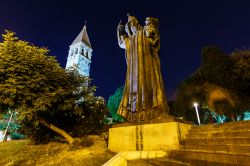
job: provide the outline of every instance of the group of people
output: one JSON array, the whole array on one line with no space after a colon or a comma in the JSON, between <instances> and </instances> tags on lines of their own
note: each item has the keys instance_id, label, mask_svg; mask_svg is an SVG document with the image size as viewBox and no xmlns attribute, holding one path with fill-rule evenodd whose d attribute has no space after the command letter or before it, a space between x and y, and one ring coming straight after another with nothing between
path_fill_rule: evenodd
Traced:
<instances>
[{"instance_id":1,"label":"group of people","mask_svg":"<svg viewBox=\"0 0 250 166\"><path fill-rule=\"evenodd\" d=\"M118 111L118 115L119 114L129 121L139 121L157 118L160 114L164 113L168 113L168 107L160 69L160 63L158 53L160 46L159 24L159 20L157 18L147 17L145 22L145 26L141 26L138 21L136 17L128 15L128 21L125 25L119 24L117 30L118 43L120 47L126 50L125 59L126 57L127 69L126 78L124 92Z\"/></svg>"}]
</instances>

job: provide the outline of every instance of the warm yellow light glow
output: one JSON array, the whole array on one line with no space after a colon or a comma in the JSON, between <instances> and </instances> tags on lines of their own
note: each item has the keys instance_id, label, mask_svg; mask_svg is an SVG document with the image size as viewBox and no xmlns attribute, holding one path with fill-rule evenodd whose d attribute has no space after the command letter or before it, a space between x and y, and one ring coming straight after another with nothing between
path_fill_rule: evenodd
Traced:
<instances>
[{"instance_id":1,"label":"warm yellow light glow","mask_svg":"<svg viewBox=\"0 0 250 166\"><path fill-rule=\"evenodd\" d=\"M194 107L198 107L198 103L196 102L194 102L193 105Z\"/></svg>"}]
</instances>

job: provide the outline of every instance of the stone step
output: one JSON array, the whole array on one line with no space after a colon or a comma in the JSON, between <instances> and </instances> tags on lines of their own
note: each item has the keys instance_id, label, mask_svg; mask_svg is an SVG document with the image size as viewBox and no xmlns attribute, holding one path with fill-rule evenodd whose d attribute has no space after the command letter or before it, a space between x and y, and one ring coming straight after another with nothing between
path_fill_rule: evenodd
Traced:
<instances>
[{"instance_id":1,"label":"stone step","mask_svg":"<svg viewBox=\"0 0 250 166\"><path fill-rule=\"evenodd\" d=\"M223 163L213 162L201 160L194 160L194 162L193 160L191 164L190 162L190 165L195 166L245 166L243 165L236 164L232 164L226 163L228 164Z\"/></svg>"},{"instance_id":2,"label":"stone step","mask_svg":"<svg viewBox=\"0 0 250 166\"><path fill-rule=\"evenodd\" d=\"M214 124L206 125L196 126L192 126L191 131L196 131L196 130L205 132L213 130L219 131L232 130L250 130L250 120L248 121L231 122L227 122L222 124Z\"/></svg>"},{"instance_id":3,"label":"stone step","mask_svg":"<svg viewBox=\"0 0 250 166\"><path fill-rule=\"evenodd\" d=\"M194 129L193 125L190 131L193 132L203 132L218 131L248 131L250 130L250 126L246 125L240 126L236 126L236 125L234 126L220 126L216 127L216 126L204 128L202 127L196 127L196 125Z\"/></svg>"},{"instance_id":4,"label":"stone step","mask_svg":"<svg viewBox=\"0 0 250 166\"><path fill-rule=\"evenodd\" d=\"M183 162L172 159L169 159L165 157L163 158L147 159L132 160L128 160L127 162L127 166L190 166L190 164L186 162Z\"/></svg>"},{"instance_id":5,"label":"stone step","mask_svg":"<svg viewBox=\"0 0 250 166\"><path fill-rule=\"evenodd\" d=\"M203 151L216 152L220 152L236 154L249 154L250 157L250 145L246 146L242 145L184 145L180 147L182 148L180 149L185 150L192 150Z\"/></svg>"},{"instance_id":6,"label":"stone step","mask_svg":"<svg viewBox=\"0 0 250 166\"><path fill-rule=\"evenodd\" d=\"M190 166L190 164L186 162L182 162L177 160L166 158L160 158L156 159L152 159L149 161L155 165L162 166Z\"/></svg>"},{"instance_id":7,"label":"stone step","mask_svg":"<svg viewBox=\"0 0 250 166\"><path fill-rule=\"evenodd\" d=\"M136 159L138 160L128 160L127 162L127 166L153 166L153 164L152 164L147 161L140 159Z\"/></svg>"},{"instance_id":8,"label":"stone step","mask_svg":"<svg viewBox=\"0 0 250 166\"><path fill-rule=\"evenodd\" d=\"M190 165L203 165L201 166L208 165L249 165L250 163L250 157L249 155L241 154L235 154L220 152L211 152L203 151L185 150L172 150L169 155L169 158L176 159L174 160L179 160L183 162L188 162L192 164Z\"/></svg>"},{"instance_id":9,"label":"stone step","mask_svg":"<svg viewBox=\"0 0 250 166\"><path fill-rule=\"evenodd\" d=\"M211 138L223 138L227 137L232 138L250 138L250 130L248 131L210 131L206 132L202 131L203 132L196 132L198 131L194 132L190 131L186 136L186 139L194 139Z\"/></svg>"},{"instance_id":10,"label":"stone step","mask_svg":"<svg viewBox=\"0 0 250 166\"><path fill-rule=\"evenodd\" d=\"M183 145L223 145L227 144L236 145L250 145L250 138L207 138L205 139L186 139L183 141Z\"/></svg>"}]
</instances>

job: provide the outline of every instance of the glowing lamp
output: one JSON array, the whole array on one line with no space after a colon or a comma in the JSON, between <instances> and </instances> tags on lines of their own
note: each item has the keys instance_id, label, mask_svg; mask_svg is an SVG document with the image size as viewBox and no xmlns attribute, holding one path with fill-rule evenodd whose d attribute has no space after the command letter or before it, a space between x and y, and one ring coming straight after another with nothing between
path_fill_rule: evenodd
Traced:
<instances>
[{"instance_id":1,"label":"glowing lamp","mask_svg":"<svg viewBox=\"0 0 250 166\"><path fill-rule=\"evenodd\" d=\"M196 113L198 122L198 125L200 125L200 121L198 109L198 103L196 102L194 102L193 105L195 108Z\"/></svg>"}]
</instances>

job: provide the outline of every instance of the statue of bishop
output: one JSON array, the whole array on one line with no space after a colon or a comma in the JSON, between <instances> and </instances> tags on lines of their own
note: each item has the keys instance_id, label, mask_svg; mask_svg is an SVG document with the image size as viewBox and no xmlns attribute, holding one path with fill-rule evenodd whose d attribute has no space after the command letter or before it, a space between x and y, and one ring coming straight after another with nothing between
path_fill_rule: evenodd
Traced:
<instances>
[{"instance_id":1,"label":"statue of bishop","mask_svg":"<svg viewBox=\"0 0 250 166\"><path fill-rule=\"evenodd\" d=\"M118 114L119 114L129 121L134 122L143 121L156 118L163 114L167 114L169 110L167 103L160 67L160 61L158 56L158 52L160 47L159 25L159 21L157 18L147 17L145 23L145 27L141 27L136 17L128 15L128 21L125 26L119 23L117 30L118 43L120 47L126 50L126 54L125 54L127 66L126 80L125 82L124 93L120 104L118 110Z\"/></svg>"}]
</instances>

